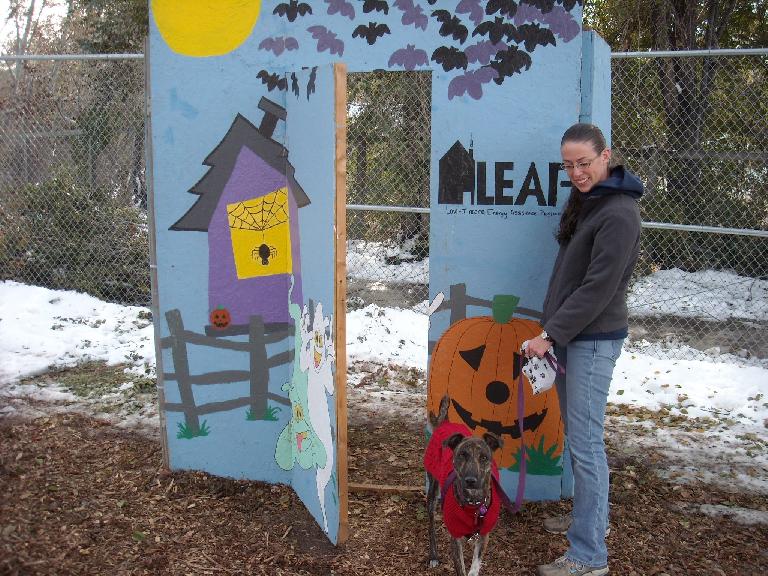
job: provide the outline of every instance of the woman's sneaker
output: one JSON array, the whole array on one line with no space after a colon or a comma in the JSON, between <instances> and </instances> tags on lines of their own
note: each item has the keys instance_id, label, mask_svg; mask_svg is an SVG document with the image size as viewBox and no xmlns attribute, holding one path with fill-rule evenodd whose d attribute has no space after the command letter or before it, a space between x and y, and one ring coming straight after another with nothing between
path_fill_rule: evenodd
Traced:
<instances>
[{"instance_id":1,"label":"woman's sneaker","mask_svg":"<svg viewBox=\"0 0 768 576\"><path fill-rule=\"evenodd\" d=\"M563 535L566 534L572 522L572 518L571 514L564 515L547 518L543 521L543 526L546 532ZM608 537L611 530L610 526L606 528L605 536Z\"/></svg>"},{"instance_id":2,"label":"woman's sneaker","mask_svg":"<svg viewBox=\"0 0 768 576\"><path fill-rule=\"evenodd\" d=\"M590 567L570 559L565 556L563 556L549 564L543 565L539 565L536 573L540 576L604 576L610 573L607 566L601 568L595 567Z\"/></svg>"}]
</instances>

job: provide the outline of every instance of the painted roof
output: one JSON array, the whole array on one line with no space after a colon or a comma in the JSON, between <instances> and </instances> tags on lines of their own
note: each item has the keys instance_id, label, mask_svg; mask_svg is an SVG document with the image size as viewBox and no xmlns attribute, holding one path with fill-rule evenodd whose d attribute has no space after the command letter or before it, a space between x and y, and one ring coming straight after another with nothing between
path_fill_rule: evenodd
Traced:
<instances>
[{"instance_id":1,"label":"painted roof","mask_svg":"<svg viewBox=\"0 0 768 576\"><path fill-rule=\"evenodd\" d=\"M263 97L258 106L266 112L259 128L238 113L226 134L219 144L205 159L203 164L212 167L188 192L201 196L181 218L170 227L171 230L206 231L234 167L240 151L245 145L276 171L286 175L288 186L299 208L309 205L310 200L294 176L295 169L287 159L288 151L284 146L271 138L278 119L286 120L285 109Z\"/></svg>"}]
</instances>

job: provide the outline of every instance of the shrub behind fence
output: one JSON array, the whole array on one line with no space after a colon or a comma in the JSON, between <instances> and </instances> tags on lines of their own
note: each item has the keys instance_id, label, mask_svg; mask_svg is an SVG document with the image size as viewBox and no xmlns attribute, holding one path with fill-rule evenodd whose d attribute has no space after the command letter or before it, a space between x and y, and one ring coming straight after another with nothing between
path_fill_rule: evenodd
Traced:
<instances>
[{"instance_id":1,"label":"shrub behind fence","mask_svg":"<svg viewBox=\"0 0 768 576\"><path fill-rule=\"evenodd\" d=\"M15 73L1 76L0 91L0 234L0 277L53 288L81 290L107 300L132 304L146 304L151 300L144 158L144 74L143 57L111 59L69 57L4 61Z\"/></svg>"}]
</instances>

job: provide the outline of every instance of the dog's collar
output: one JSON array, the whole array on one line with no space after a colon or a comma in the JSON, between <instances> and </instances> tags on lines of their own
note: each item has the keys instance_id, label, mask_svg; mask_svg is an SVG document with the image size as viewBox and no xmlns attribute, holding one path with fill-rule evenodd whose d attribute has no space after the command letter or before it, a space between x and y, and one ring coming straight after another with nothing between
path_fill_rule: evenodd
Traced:
<instances>
[{"instance_id":1,"label":"dog's collar","mask_svg":"<svg viewBox=\"0 0 768 576\"><path fill-rule=\"evenodd\" d=\"M475 504L471 503L467 503L466 505L459 503L463 508L467 507L475 509L474 518L474 532L472 536L478 535L481 530L486 516L491 506L492 494L490 490L488 496L480 503Z\"/></svg>"}]
</instances>

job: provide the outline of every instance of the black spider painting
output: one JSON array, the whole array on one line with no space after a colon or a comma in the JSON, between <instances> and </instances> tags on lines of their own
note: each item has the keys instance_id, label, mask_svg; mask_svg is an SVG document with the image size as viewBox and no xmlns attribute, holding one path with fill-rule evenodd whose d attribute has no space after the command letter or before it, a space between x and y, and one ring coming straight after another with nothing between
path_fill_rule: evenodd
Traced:
<instances>
[{"instance_id":1,"label":"black spider painting","mask_svg":"<svg viewBox=\"0 0 768 576\"><path fill-rule=\"evenodd\" d=\"M258 262L265 266L269 265L269 259L277 256L277 251L275 247L270 245L262 244L256 248L252 252L252 258Z\"/></svg>"}]
</instances>

